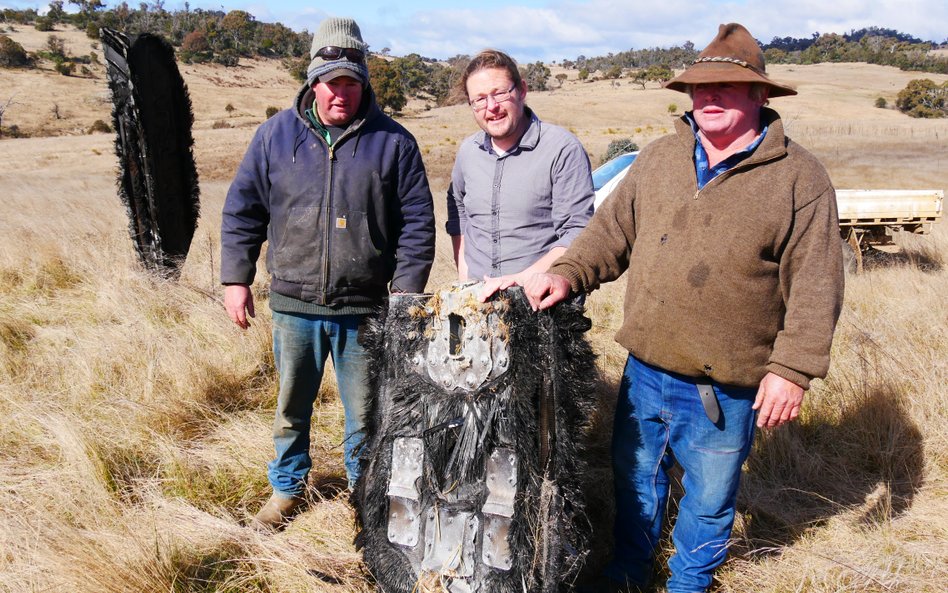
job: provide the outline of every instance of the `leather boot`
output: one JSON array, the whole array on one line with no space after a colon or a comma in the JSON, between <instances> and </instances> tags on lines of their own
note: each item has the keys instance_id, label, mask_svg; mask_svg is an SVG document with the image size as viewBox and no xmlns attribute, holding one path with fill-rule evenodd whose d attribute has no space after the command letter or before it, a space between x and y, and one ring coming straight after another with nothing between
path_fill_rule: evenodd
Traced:
<instances>
[{"instance_id":1,"label":"leather boot","mask_svg":"<svg viewBox=\"0 0 948 593\"><path fill-rule=\"evenodd\" d=\"M257 531L271 533L282 530L294 517L302 511L305 505L305 499L301 497L290 497L274 492L269 499L252 519L250 526Z\"/></svg>"}]
</instances>

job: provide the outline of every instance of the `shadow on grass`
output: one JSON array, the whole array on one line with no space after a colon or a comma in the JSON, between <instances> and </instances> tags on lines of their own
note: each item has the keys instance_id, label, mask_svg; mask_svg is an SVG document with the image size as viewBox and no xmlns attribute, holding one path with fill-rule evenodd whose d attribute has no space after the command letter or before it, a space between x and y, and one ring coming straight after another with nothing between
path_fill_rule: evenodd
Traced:
<instances>
[{"instance_id":1,"label":"shadow on grass","mask_svg":"<svg viewBox=\"0 0 948 593\"><path fill-rule=\"evenodd\" d=\"M277 378L272 359L272 353L268 353L265 359L247 373L237 376L209 364L194 372L194 391L192 395L180 398L171 405L164 406L152 423L160 433L174 436L182 441L197 441L205 437L221 423L237 413L248 411L258 411L275 405Z\"/></svg>"},{"instance_id":2,"label":"shadow on grass","mask_svg":"<svg viewBox=\"0 0 948 593\"><path fill-rule=\"evenodd\" d=\"M253 369L241 376L234 376L212 367L206 369L201 381L201 390L199 400L210 412L221 417L225 417L240 411L261 409L262 407L275 404L275 385L277 381L272 352L267 352L263 360Z\"/></svg>"},{"instance_id":3,"label":"shadow on grass","mask_svg":"<svg viewBox=\"0 0 948 593\"><path fill-rule=\"evenodd\" d=\"M599 575L611 558L614 544L613 525L615 510L613 473L611 463L611 443L615 408L619 384L618 379L608 379L600 374L597 381L596 392L598 403L596 415L590 419L588 436L589 442L587 453L587 473L583 484L587 502L586 513L592 527L592 536L591 547L583 570L579 578L580 582L586 582Z\"/></svg>"},{"instance_id":4,"label":"shadow on grass","mask_svg":"<svg viewBox=\"0 0 948 593\"><path fill-rule=\"evenodd\" d=\"M924 479L924 458L923 435L906 408L904 390L893 381L882 381L847 396L837 416L817 413L804 422L760 435L756 448L748 463L739 508L744 517L743 538L736 543L732 553L755 554L762 550L773 550L791 544L808 530L819 526L838 514L853 512L857 521L871 528L908 510Z\"/></svg>"},{"instance_id":5,"label":"shadow on grass","mask_svg":"<svg viewBox=\"0 0 948 593\"><path fill-rule=\"evenodd\" d=\"M907 266L915 268L922 272L933 273L941 271L944 267L942 256L933 248L928 248L920 245L915 247L908 246L894 252L884 251L876 249L869 249L863 253L863 261L864 271L883 269L894 267Z\"/></svg>"},{"instance_id":6,"label":"shadow on grass","mask_svg":"<svg viewBox=\"0 0 948 593\"><path fill-rule=\"evenodd\" d=\"M807 531L843 513L853 513L854 520L870 528L907 511L924 480L923 435L907 410L905 389L892 381L859 386L857 392L838 396L845 402L832 413L813 412L810 419L758 435L755 449L748 461L739 499L732 556L755 556L776 552L793 543ZM600 414L592 422L592 442L587 480L588 514L594 530L593 544L580 581L587 581L600 574L613 555L613 521L615 509L610 447L618 383L599 380ZM671 492L666 515L662 545L656 553L655 580L658 591L668 575L666 563L673 551L669 538L682 494L681 469L677 466L670 472ZM843 386L856 392L855 386Z\"/></svg>"},{"instance_id":7,"label":"shadow on grass","mask_svg":"<svg viewBox=\"0 0 948 593\"><path fill-rule=\"evenodd\" d=\"M170 591L174 593L245 593L256 592L265 593L272 590L264 578L258 575L256 568L248 559L248 551L236 544L224 544L220 548L202 552L191 550L173 550L168 560L169 568Z\"/></svg>"},{"instance_id":8,"label":"shadow on grass","mask_svg":"<svg viewBox=\"0 0 948 593\"><path fill-rule=\"evenodd\" d=\"M315 468L310 477L307 492L315 501L322 500L333 499L348 494L348 480L344 474L336 473L316 473Z\"/></svg>"},{"instance_id":9,"label":"shadow on grass","mask_svg":"<svg viewBox=\"0 0 948 593\"><path fill-rule=\"evenodd\" d=\"M225 508L232 512L243 512L264 486L266 469L249 470L240 458L225 464L212 462L190 453L191 446L200 447L201 441L237 412L261 410L271 401L275 376L271 361L267 360L243 376L235 377L209 365L195 379L194 396L168 400L146 409L147 416L143 422L159 437L168 437L176 446L170 451L156 446L149 439L114 443L90 438L89 450L109 490L125 502L138 503L149 485L157 478L165 496L185 499L200 509L210 512L217 508ZM259 474L258 480L250 478Z\"/></svg>"}]
</instances>

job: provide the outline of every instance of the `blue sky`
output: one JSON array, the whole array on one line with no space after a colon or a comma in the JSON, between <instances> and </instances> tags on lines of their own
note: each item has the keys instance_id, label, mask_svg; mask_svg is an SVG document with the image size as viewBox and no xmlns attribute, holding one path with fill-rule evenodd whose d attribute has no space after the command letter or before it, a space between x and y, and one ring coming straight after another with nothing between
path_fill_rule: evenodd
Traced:
<instances>
[{"instance_id":1,"label":"blue sky","mask_svg":"<svg viewBox=\"0 0 948 593\"><path fill-rule=\"evenodd\" d=\"M486 47L496 47L510 53L521 62L561 60L657 46L665 47L691 41L700 49L715 35L719 23L739 21L759 39L767 43L775 36L809 37L813 32L846 32L871 25L892 28L927 40L942 41L948 38L948 3L944 0L716 0L705 2L691 0L440 0L436 2L415 0L357 0L330 2L291 0L265 2L261 0L192 0L190 6L211 9L245 9L262 21L279 21L295 29L314 31L326 16L353 16L359 23L364 36L374 51L387 46L395 56L414 52L428 57L445 58L458 54L472 54ZM46 2L31 0L0 0L0 7L45 8ZM184 1L165 0L165 9L182 8ZM140 2L133 0L128 4L136 8Z\"/></svg>"}]
</instances>

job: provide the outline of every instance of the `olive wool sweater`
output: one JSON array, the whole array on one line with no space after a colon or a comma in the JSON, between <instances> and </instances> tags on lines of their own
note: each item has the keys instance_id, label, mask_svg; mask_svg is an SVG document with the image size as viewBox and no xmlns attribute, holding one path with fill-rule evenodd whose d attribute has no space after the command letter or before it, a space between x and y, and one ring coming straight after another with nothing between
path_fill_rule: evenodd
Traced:
<instances>
[{"instance_id":1,"label":"olive wool sweater","mask_svg":"<svg viewBox=\"0 0 948 593\"><path fill-rule=\"evenodd\" d=\"M696 138L684 117L676 122L676 133L652 142L640 154L623 182L598 210L587 227L548 272L567 277L574 292L588 292L628 271L623 323L615 339L639 359L672 372L738 386L756 386L768 371L808 389L810 379L827 374L832 337L841 307L844 283L835 193L825 169L810 153L786 137L778 113L765 107L761 119L770 129L754 153L698 190L693 156Z\"/></svg>"}]
</instances>

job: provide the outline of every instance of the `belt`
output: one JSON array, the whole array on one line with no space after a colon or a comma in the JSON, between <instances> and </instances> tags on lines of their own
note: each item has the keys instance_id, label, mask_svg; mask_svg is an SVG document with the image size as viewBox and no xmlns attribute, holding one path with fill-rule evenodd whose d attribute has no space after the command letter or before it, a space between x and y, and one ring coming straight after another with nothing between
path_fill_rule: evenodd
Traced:
<instances>
[{"instance_id":1,"label":"belt","mask_svg":"<svg viewBox=\"0 0 948 593\"><path fill-rule=\"evenodd\" d=\"M719 403L715 394L711 383L699 383L695 384L701 399L706 415L713 424L717 424L720 418L721 411Z\"/></svg>"}]
</instances>

